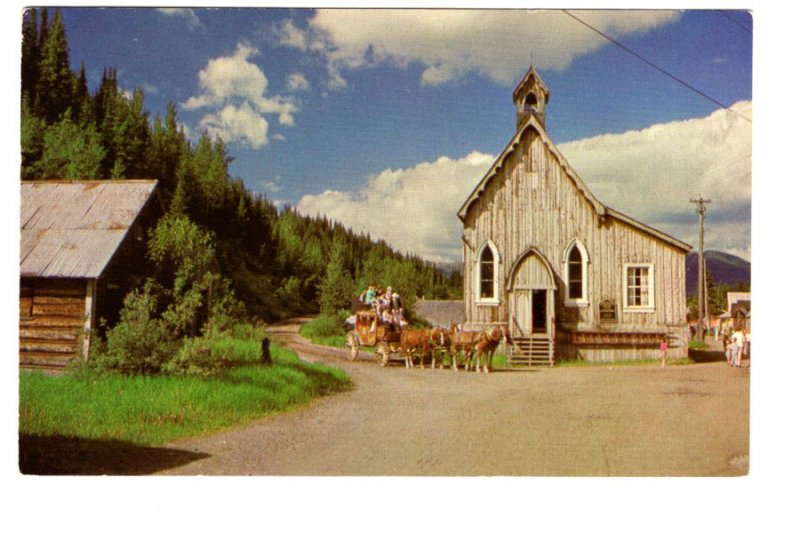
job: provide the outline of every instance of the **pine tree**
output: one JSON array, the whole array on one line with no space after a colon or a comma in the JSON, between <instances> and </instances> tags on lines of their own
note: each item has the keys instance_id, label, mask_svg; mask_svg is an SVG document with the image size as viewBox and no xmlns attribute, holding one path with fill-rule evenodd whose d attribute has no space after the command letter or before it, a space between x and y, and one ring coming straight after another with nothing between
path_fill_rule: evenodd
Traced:
<instances>
[{"instance_id":1,"label":"pine tree","mask_svg":"<svg viewBox=\"0 0 800 533\"><path fill-rule=\"evenodd\" d=\"M37 114L45 119L48 124L58 122L70 107L72 100L74 82L69 63L69 55L65 31L60 11L56 11L52 24L46 32L44 19L41 35L46 35L41 47L41 58L39 64L39 75L36 90L37 99L34 107Z\"/></svg>"},{"instance_id":2,"label":"pine tree","mask_svg":"<svg viewBox=\"0 0 800 533\"><path fill-rule=\"evenodd\" d=\"M23 20L23 33L21 63L21 95L23 100L27 98L29 106L33 103L39 74L40 49L38 23L38 13L36 9L30 9L25 12Z\"/></svg>"},{"instance_id":3,"label":"pine tree","mask_svg":"<svg viewBox=\"0 0 800 533\"><path fill-rule=\"evenodd\" d=\"M348 308L354 293L354 287L352 277L345 267L345 261L346 243L341 239L335 239L330 254L323 278L319 287L320 292L319 297L321 313L328 315L334 315L338 310Z\"/></svg>"}]
</instances>

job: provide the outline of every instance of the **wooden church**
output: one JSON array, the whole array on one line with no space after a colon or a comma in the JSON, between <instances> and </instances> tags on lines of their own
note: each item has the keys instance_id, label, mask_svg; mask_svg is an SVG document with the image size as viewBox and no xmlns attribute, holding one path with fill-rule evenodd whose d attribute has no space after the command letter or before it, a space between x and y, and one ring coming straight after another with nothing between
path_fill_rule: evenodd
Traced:
<instances>
[{"instance_id":1,"label":"wooden church","mask_svg":"<svg viewBox=\"0 0 800 533\"><path fill-rule=\"evenodd\" d=\"M565 159L545 131L545 114L550 92L532 66L512 93L517 109L516 133L457 213L463 224L465 317L467 325L506 324L513 339L510 357L511 364L553 364L557 359L581 359L595 362L658 358L661 336L668 337L668 358L686 357L688 349L685 284L685 257L691 246L600 203Z\"/></svg>"}]
</instances>

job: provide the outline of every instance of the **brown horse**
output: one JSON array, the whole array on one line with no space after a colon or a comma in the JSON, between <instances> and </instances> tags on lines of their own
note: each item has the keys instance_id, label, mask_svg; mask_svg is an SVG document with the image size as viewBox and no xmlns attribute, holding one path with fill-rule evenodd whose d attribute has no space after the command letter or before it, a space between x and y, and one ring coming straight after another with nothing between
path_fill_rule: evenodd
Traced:
<instances>
[{"instance_id":1,"label":"brown horse","mask_svg":"<svg viewBox=\"0 0 800 533\"><path fill-rule=\"evenodd\" d=\"M453 325L451 328L451 335L450 352L452 364L451 365L454 371L458 371L458 358L459 352L462 353L465 361L465 369L469 370L475 345L481 340L484 332L478 331L460 331Z\"/></svg>"},{"instance_id":2,"label":"brown horse","mask_svg":"<svg viewBox=\"0 0 800 533\"><path fill-rule=\"evenodd\" d=\"M474 345L475 353L474 357L475 361L475 372L481 372L481 363L483 360L483 372L488 373L491 371L492 358L496 349L501 342L510 342L510 337L507 326L496 325L490 329L483 331L480 340Z\"/></svg>"},{"instance_id":3,"label":"brown horse","mask_svg":"<svg viewBox=\"0 0 800 533\"><path fill-rule=\"evenodd\" d=\"M436 327L430 330L431 354L432 358L431 363L431 368L435 368L437 356L440 352L449 352L451 344L451 334L450 330L440 327ZM443 357L442 359L442 366L443 364Z\"/></svg>"},{"instance_id":4,"label":"brown horse","mask_svg":"<svg viewBox=\"0 0 800 533\"><path fill-rule=\"evenodd\" d=\"M401 331L400 340L400 348L405 358L405 364L406 368L413 368L414 364L413 358L414 352L419 351L420 355L420 364L423 365L423 359L431 342L430 337L432 332L428 329L405 329Z\"/></svg>"}]
</instances>

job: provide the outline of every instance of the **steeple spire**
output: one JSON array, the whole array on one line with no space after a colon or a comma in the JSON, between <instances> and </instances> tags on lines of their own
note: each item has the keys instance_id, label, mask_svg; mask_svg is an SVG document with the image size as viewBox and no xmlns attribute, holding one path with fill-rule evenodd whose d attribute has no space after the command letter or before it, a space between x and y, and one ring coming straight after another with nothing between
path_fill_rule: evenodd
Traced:
<instances>
[{"instance_id":1,"label":"steeple spire","mask_svg":"<svg viewBox=\"0 0 800 533\"><path fill-rule=\"evenodd\" d=\"M549 90L534 68L531 64L531 65L513 92L513 100L517 107L517 128L519 129L528 119L532 114L544 128L545 125L545 109L549 99ZM531 62L532 64L533 52L531 52Z\"/></svg>"}]
</instances>

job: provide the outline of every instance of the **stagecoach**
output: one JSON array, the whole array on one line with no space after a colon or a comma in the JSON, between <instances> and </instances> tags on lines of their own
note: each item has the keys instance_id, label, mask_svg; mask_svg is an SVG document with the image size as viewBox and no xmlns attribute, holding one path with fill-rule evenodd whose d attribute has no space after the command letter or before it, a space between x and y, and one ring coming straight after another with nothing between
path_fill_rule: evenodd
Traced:
<instances>
[{"instance_id":1,"label":"stagecoach","mask_svg":"<svg viewBox=\"0 0 800 533\"><path fill-rule=\"evenodd\" d=\"M355 313L355 326L353 330L348 332L345 340L345 344L349 351L349 360L357 360L360 347L375 347L375 360L382 366L386 366L393 356L401 357L400 348L401 328L397 325L384 322L378 318L377 313L372 309L360 310Z\"/></svg>"}]
</instances>

